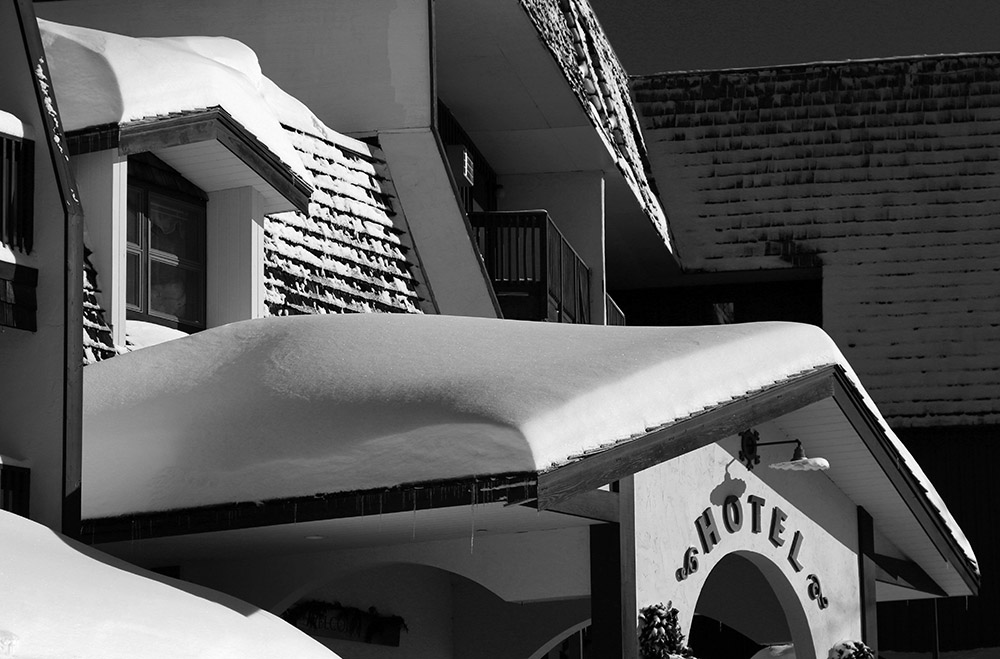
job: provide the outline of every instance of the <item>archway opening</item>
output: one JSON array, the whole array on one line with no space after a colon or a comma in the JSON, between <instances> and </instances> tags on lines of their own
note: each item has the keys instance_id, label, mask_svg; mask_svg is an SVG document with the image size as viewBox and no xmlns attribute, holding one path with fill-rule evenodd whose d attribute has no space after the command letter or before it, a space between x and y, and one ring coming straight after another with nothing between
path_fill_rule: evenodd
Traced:
<instances>
[{"instance_id":1,"label":"archway opening","mask_svg":"<svg viewBox=\"0 0 1000 659\"><path fill-rule=\"evenodd\" d=\"M779 568L765 558L750 552L736 552L723 557L712 570L700 593L687 642L699 659L757 659L761 657L779 657L783 659L813 659L812 641L805 615L791 586Z\"/></svg>"}]
</instances>

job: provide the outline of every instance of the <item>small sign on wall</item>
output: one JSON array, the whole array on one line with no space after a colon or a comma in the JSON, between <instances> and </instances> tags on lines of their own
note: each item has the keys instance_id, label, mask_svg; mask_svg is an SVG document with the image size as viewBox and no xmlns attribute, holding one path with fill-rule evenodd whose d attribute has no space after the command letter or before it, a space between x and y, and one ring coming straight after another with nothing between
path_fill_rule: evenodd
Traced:
<instances>
[{"instance_id":1,"label":"small sign on wall","mask_svg":"<svg viewBox=\"0 0 1000 659\"><path fill-rule=\"evenodd\" d=\"M299 629L315 637L327 638L398 647L400 643L400 631L409 631L402 617L380 615L373 606L366 612L358 608L342 606L338 601L333 603L316 600L304 600L293 605L282 614L282 618Z\"/></svg>"}]
</instances>

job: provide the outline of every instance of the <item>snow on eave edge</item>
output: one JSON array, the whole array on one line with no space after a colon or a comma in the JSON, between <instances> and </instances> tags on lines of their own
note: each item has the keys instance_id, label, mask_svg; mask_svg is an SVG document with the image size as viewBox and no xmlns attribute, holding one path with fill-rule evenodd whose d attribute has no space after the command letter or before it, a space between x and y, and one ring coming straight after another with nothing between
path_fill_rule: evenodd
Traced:
<instances>
[{"instance_id":1,"label":"snow on eave edge","mask_svg":"<svg viewBox=\"0 0 1000 659\"><path fill-rule=\"evenodd\" d=\"M789 63L740 67L686 69L639 74L631 74L627 77L632 81L690 75L756 73L756 72L773 71L805 70L811 67L822 67L892 63L950 58L975 57L995 57L1000 56L1000 51L984 51L980 52L968 52L923 54L836 60L818 60L806 62Z\"/></svg>"},{"instance_id":2,"label":"snow on eave edge","mask_svg":"<svg viewBox=\"0 0 1000 659\"><path fill-rule=\"evenodd\" d=\"M895 452L892 456L894 464L898 465L903 476L912 478L913 493L926 508L932 520L940 523L943 536L953 544L952 548L956 556L963 558L975 584L974 590L978 590L981 575L978 561L969 541L937 491L916 460L903 443L889 426L866 391L855 373L846 365L837 365L836 372L839 380L850 397L856 399L855 403L874 430L878 431L887 442L886 448ZM969 586L973 586L968 580L963 578Z\"/></svg>"},{"instance_id":3,"label":"snow on eave edge","mask_svg":"<svg viewBox=\"0 0 1000 659\"><path fill-rule=\"evenodd\" d=\"M879 432L886 441L886 448L892 451L893 464L898 465L903 476L909 481L914 493L932 519L939 524L945 539L950 541L955 555L963 559L973 578L975 588L979 587L980 571L978 561L969 541L929 479L902 442L891 429L849 365L845 362L821 365L793 374L767 385L668 422L629 437L609 442L579 454L568 456L566 460L552 465L539 471L539 475L552 474L565 467L581 463L593 457L640 440L685 422L691 421L729 405L738 405L750 398L792 385L810 376L817 376L826 371L841 383L847 392L855 398L854 403L875 431Z\"/></svg>"}]
</instances>

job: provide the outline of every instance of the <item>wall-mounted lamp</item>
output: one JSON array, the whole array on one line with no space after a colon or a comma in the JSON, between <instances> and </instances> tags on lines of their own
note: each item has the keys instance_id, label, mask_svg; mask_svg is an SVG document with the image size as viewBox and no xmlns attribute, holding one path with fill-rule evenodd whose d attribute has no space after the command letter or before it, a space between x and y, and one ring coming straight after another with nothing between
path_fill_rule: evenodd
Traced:
<instances>
[{"instance_id":1,"label":"wall-mounted lamp","mask_svg":"<svg viewBox=\"0 0 1000 659\"><path fill-rule=\"evenodd\" d=\"M758 431L752 429L748 429L740 433L742 442L739 457L748 470L752 470L756 464L760 464L760 458L758 454L758 447L763 446L785 444L796 444L791 460L783 462L771 463L770 467L775 469L801 471L819 471L829 469L829 461L824 458L807 458L804 454L800 440L790 440L767 442L761 442Z\"/></svg>"}]
</instances>

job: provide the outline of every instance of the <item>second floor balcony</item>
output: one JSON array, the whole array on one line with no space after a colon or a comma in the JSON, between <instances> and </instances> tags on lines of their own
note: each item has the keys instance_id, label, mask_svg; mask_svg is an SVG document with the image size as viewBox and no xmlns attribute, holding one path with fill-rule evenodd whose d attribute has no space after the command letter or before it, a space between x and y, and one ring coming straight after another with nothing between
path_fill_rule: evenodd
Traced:
<instances>
[{"instance_id":1,"label":"second floor balcony","mask_svg":"<svg viewBox=\"0 0 1000 659\"><path fill-rule=\"evenodd\" d=\"M511 319L574 323L591 323L591 271L555 225L545 210L530 211L469 213L469 219L474 229L477 243L505 317Z\"/></svg>"}]
</instances>

